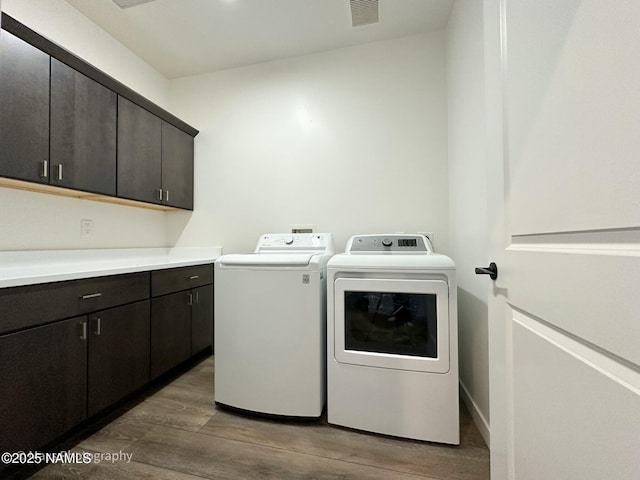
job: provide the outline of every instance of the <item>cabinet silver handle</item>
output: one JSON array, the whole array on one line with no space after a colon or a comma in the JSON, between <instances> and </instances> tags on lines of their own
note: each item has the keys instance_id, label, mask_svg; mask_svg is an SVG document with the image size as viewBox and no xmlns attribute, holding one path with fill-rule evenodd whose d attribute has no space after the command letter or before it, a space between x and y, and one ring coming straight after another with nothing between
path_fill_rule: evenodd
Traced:
<instances>
[{"instance_id":1,"label":"cabinet silver handle","mask_svg":"<svg viewBox=\"0 0 640 480\"><path fill-rule=\"evenodd\" d=\"M165 190L165 201L168 202L169 200L169 191L167 190Z\"/></svg>"},{"instance_id":2,"label":"cabinet silver handle","mask_svg":"<svg viewBox=\"0 0 640 480\"><path fill-rule=\"evenodd\" d=\"M58 180L62 180L63 178L63 166L62 164L58 164L57 169L57 178Z\"/></svg>"},{"instance_id":3,"label":"cabinet silver handle","mask_svg":"<svg viewBox=\"0 0 640 480\"><path fill-rule=\"evenodd\" d=\"M101 335L101 318L99 317L95 317L96 322L96 329L93 333L97 336Z\"/></svg>"},{"instance_id":4,"label":"cabinet silver handle","mask_svg":"<svg viewBox=\"0 0 640 480\"><path fill-rule=\"evenodd\" d=\"M158 192L158 200L161 201L163 200L163 189L159 188L157 192Z\"/></svg>"},{"instance_id":5,"label":"cabinet silver handle","mask_svg":"<svg viewBox=\"0 0 640 480\"><path fill-rule=\"evenodd\" d=\"M88 322L84 321L82 323L82 332L80 338L82 340L87 340L87 323Z\"/></svg>"},{"instance_id":6,"label":"cabinet silver handle","mask_svg":"<svg viewBox=\"0 0 640 480\"><path fill-rule=\"evenodd\" d=\"M199 293L197 290L195 293L195 303L196 305L199 304Z\"/></svg>"},{"instance_id":7,"label":"cabinet silver handle","mask_svg":"<svg viewBox=\"0 0 640 480\"><path fill-rule=\"evenodd\" d=\"M45 159L42 163L42 167L43 167L41 175L43 178L47 178L48 176L48 161L46 160Z\"/></svg>"},{"instance_id":8,"label":"cabinet silver handle","mask_svg":"<svg viewBox=\"0 0 640 480\"><path fill-rule=\"evenodd\" d=\"M193 305L193 301L194 297L192 293L189 293L188 296L188 305L191 306Z\"/></svg>"},{"instance_id":9,"label":"cabinet silver handle","mask_svg":"<svg viewBox=\"0 0 640 480\"><path fill-rule=\"evenodd\" d=\"M83 300L95 298L102 296L102 293L92 293L94 294L89 294L81 296L82 301Z\"/></svg>"},{"instance_id":10,"label":"cabinet silver handle","mask_svg":"<svg viewBox=\"0 0 640 480\"><path fill-rule=\"evenodd\" d=\"M189 279L190 280L194 280L199 279L199 275L192 275L194 276L190 276Z\"/></svg>"}]
</instances>

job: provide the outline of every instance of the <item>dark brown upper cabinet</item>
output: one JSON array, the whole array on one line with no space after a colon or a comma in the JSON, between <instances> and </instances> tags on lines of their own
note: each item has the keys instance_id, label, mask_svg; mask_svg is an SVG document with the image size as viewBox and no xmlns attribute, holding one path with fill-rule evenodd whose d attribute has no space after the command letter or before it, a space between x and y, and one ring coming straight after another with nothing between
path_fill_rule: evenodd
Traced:
<instances>
[{"instance_id":1,"label":"dark brown upper cabinet","mask_svg":"<svg viewBox=\"0 0 640 480\"><path fill-rule=\"evenodd\" d=\"M192 210L193 206L194 176L194 141L193 137L163 120L162 125L162 176L163 202L167 205Z\"/></svg>"},{"instance_id":2,"label":"dark brown upper cabinet","mask_svg":"<svg viewBox=\"0 0 640 480\"><path fill-rule=\"evenodd\" d=\"M117 196L124 198L158 204L162 204L161 159L162 152L161 141L161 119L143 108L119 95L118 100L118 148Z\"/></svg>"},{"instance_id":3,"label":"dark brown upper cabinet","mask_svg":"<svg viewBox=\"0 0 640 480\"><path fill-rule=\"evenodd\" d=\"M10 33L2 30L0 36L0 175L7 177L33 182L48 183L49 179L49 74L50 56Z\"/></svg>"},{"instance_id":4,"label":"dark brown upper cabinet","mask_svg":"<svg viewBox=\"0 0 640 480\"><path fill-rule=\"evenodd\" d=\"M0 186L33 190L75 197L168 210L172 208L193 209L193 140L198 131L126 86L7 15L1 14L0 48L0 178Z\"/></svg>"},{"instance_id":5,"label":"dark brown upper cabinet","mask_svg":"<svg viewBox=\"0 0 640 480\"><path fill-rule=\"evenodd\" d=\"M85 191L116 196L116 140L117 118L117 95L112 91L52 57L51 62L51 108L50 155L50 184Z\"/></svg>"},{"instance_id":6,"label":"dark brown upper cabinet","mask_svg":"<svg viewBox=\"0 0 640 480\"><path fill-rule=\"evenodd\" d=\"M119 197L148 202L185 209L193 209L193 156L194 152L193 137L123 97L118 97L118 170L117 193Z\"/></svg>"}]
</instances>

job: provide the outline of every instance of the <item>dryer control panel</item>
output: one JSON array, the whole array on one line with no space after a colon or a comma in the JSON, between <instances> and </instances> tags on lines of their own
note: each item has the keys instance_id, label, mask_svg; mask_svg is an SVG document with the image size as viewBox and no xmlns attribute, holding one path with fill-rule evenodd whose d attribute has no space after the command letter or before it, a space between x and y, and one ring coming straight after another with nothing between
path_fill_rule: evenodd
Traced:
<instances>
[{"instance_id":1,"label":"dryer control panel","mask_svg":"<svg viewBox=\"0 0 640 480\"><path fill-rule=\"evenodd\" d=\"M299 233L295 234L287 233L276 233L274 234L265 234L261 236L256 247L255 253L278 252L298 252L303 251L308 252L329 253L333 254L333 238L332 234L326 233Z\"/></svg>"},{"instance_id":2,"label":"dryer control panel","mask_svg":"<svg viewBox=\"0 0 640 480\"><path fill-rule=\"evenodd\" d=\"M346 252L353 254L363 253L372 254L384 254L388 253L397 254L426 254L433 253L432 247L428 238L424 235L410 234L375 234L373 235L357 235L352 237L347 244Z\"/></svg>"}]
</instances>

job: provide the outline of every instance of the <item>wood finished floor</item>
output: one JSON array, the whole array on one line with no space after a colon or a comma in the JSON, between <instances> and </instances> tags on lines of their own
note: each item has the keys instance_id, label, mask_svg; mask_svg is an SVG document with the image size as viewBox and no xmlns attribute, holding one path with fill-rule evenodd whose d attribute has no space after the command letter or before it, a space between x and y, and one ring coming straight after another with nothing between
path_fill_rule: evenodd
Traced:
<instances>
[{"instance_id":1,"label":"wood finished floor","mask_svg":"<svg viewBox=\"0 0 640 480\"><path fill-rule=\"evenodd\" d=\"M208 357L193 368L91 436L78 443L71 451L116 453L122 451L132 455L132 462L50 465L30 477L39 480L77 478L108 479L173 479L177 480L214 479L244 480L263 479L286 480L293 479L392 480L482 480L489 479L489 452L464 406L461 411L461 445L457 447L397 439L330 426L324 421L317 423L287 423L238 415L215 407L213 403L214 357Z\"/></svg>"}]
</instances>

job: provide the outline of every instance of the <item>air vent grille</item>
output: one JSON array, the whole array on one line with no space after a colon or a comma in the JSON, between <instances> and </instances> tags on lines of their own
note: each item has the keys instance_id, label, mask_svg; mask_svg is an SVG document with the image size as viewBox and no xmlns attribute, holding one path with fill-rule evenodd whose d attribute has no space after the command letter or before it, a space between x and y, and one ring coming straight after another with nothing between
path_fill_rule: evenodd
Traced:
<instances>
[{"instance_id":1,"label":"air vent grille","mask_svg":"<svg viewBox=\"0 0 640 480\"><path fill-rule=\"evenodd\" d=\"M118 5L121 9L124 9L136 6L141 4L148 3L155 0L113 0L114 3Z\"/></svg>"},{"instance_id":2,"label":"air vent grille","mask_svg":"<svg viewBox=\"0 0 640 480\"><path fill-rule=\"evenodd\" d=\"M379 9L378 0L350 0L350 4L352 20L352 26L354 27L372 24L379 22Z\"/></svg>"}]
</instances>

